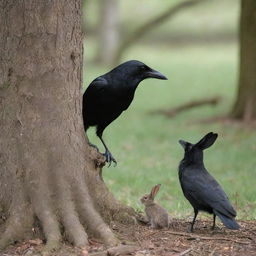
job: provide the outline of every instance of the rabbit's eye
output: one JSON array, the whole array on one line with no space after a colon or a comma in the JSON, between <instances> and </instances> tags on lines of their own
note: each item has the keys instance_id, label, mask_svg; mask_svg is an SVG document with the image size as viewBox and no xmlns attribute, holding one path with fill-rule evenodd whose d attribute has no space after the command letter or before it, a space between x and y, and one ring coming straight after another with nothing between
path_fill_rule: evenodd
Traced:
<instances>
[{"instance_id":1,"label":"rabbit's eye","mask_svg":"<svg viewBox=\"0 0 256 256\"><path fill-rule=\"evenodd\" d=\"M146 195L144 198L145 199L147 199Z\"/></svg>"},{"instance_id":2,"label":"rabbit's eye","mask_svg":"<svg viewBox=\"0 0 256 256\"><path fill-rule=\"evenodd\" d=\"M192 145L188 145L186 149L188 151L190 151L192 149Z\"/></svg>"}]
</instances>

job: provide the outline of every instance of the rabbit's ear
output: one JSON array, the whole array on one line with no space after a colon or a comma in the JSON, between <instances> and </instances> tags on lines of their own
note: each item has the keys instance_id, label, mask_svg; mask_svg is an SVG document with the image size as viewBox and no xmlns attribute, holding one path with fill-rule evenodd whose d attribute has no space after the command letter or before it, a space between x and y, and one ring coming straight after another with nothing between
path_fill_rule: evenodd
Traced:
<instances>
[{"instance_id":1,"label":"rabbit's ear","mask_svg":"<svg viewBox=\"0 0 256 256\"><path fill-rule=\"evenodd\" d=\"M199 142L194 145L202 150L206 149L213 145L216 140L218 136L218 134L216 133L211 132L207 134L199 141Z\"/></svg>"},{"instance_id":2,"label":"rabbit's ear","mask_svg":"<svg viewBox=\"0 0 256 256\"><path fill-rule=\"evenodd\" d=\"M160 188L161 184L157 184L159 185L155 185L152 189L150 195L151 199L154 199Z\"/></svg>"},{"instance_id":3,"label":"rabbit's ear","mask_svg":"<svg viewBox=\"0 0 256 256\"><path fill-rule=\"evenodd\" d=\"M189 143L183 140L179 140L180 145L184 148L185 151L186 147L191 143Z\"/></svg>"}]
</instances>

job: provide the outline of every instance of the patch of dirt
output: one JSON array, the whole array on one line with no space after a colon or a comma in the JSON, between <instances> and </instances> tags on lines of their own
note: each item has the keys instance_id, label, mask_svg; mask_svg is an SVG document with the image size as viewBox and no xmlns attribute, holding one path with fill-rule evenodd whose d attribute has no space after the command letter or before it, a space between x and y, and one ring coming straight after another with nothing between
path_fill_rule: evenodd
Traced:
<instances>
[{"instance_id":1,"label":"patch of dirt","mask_svg":"<svg viewBox=\"0 0 256 256\"><path fill-rule=\"evenodd\" d=\"M226 255L235 256L237 255L256 256L256 221L239 221L241 229L237 231L228 230L219 222L214 231L211 230L212 221L206 221L198 220L195 225L194 233L189 233L190 221L186 220L174 219L170 228L161 230L154 230L144 225L137 225L129 226L118 224L113 224L112 228L123 243L123 247L114 248L107 250L100 241L90 240L90 246L87 248L76 248L64 244L60 251L56 252L50 255L57 256L82 256L93 255L104 256L111 255L115 256L120 255L149 256L153 255L162 256L206 256L208 255L213 256ZM2 256L32 256L40 255L39 253L43 247L42 241L38 239L28 241L11 246L5 251L0 254Z\"/></svg>"}]
</instances>

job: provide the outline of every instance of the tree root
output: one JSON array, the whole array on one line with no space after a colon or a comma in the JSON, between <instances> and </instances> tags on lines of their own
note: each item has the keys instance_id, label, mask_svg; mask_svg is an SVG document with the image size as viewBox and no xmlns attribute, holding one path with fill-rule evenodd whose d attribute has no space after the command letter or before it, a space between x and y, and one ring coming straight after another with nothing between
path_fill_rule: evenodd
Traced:
<instances>
[{"instance_id":1,"label":"tree root","mask_svg":"<svg viewBox=\"0 0 256 256\"><path fill-rule=\"evenodd\" d=\"M7 221L5 230L1 237L0 242L0 249L4 249L5 248L10 244L18 240L22 239L22 238L24 234L23 233L27 232L30 227L32 228L33 218L33 216L29 214L31 216L27 216L28 212L27 211L23 213L21 212L17 212L10 216Z\"/></svg>"},{"instance_id":2,"label":"tree root","mask_svg":"<svg viewBox=\"0 0 256 256\"><path fill-rule=\"evenodd\" d=\"M100 168L97 168L95 172L90 171L86 173L86 178L88 191L91 197L98 212L100 212L104 220L108 223L115 221L120 222L126 224L132 224L136 223L136 217L137 215L134 209L130 207L123 204L116 199L105 184L103 178L99 176Z\"/></svg>"},{"instance_id":3,"label":"tree root","mask_svg":"<svg viewBox=\"0 0 256 256\"><path fill-rule=\"evenodd\" d=\"M54 208L54 205L52 201L49 185L48 187L47 182L47 177L41 174L40 181L36 182L30 186L29 196L30 195L32 205L34 209L34 214L39 220L42 226L43 232L47 241L45 249L45 252L56 250L59 248L62 236L60 229L60 225L58 221L58 217ZM31 177L34 178L36 181L36 177Z\"/></svg>"},{"instance_id":4,"label":"tree root","mask_svg":"<svg viewBox=\"0 0 256 256\"><path fill-rule=\"evenodd\" d=\"M120 243L94 206L93 200L88 192L87 186L84 178L74 178L64 175L65 176L58 175L56 170L56 177L52 179L52 184L46 182L47 178L41 175L40 182L30 186L28 193L30 198L31 206L28 207L29 203L24 204L22 209L10 208L11 214L6 223L6 229L0 241L0 248L3 249L8 245L13 242L24 238L23 235L26 230L32 230L35 220L38 219L47 242L42 252L43 255L48 255L53 251L59 249L63 236L64 230L68 241L78 247L86 247L88 244L88 238L87 231L101 239L107 246L115 246ZM26 208L30 209L28 219L28 211Z\"/></svg>"},{"instance_id":5,"label":"tree root","mask_svg":"<svg viewBox=\"0 0 256 256\"><path fill-rule=\"evenodd\" d=\"M214 96L216 97L206 98L204 99L191 101L179 106L175 107L175 108L159 110L152 111L151 114L161 114L167 117L167 118L171 118L180 113L181 112L197 107L205 105L210 105L214 106L218 104L219 103L221 99L220 96Z\"/></svg>"},{"instance_id":6,"label":"tree root","mask_svg":"<svg viewBox=\"0 0 256 256\"><path fill-rule=\"evenodd\" d=\"M129 255L138 250L139 250L139 248L138 246L126 245L120 245L120 246L109 248L109 249L104 251L91 254L91 256L112 256L125 255Z\"/></svg>"},{"instance_id":7,"label":"tree root","mask_svg":"<svg viewBox=\"0 0 256 256\"><path fill-rule=\"evenodd\" d=\"M51 254L53 251L57 251L60 247L61 245L60 241L56 239L57 240L52 240L54 239L47 241L47 243L43 248L41 252L41 254L42 256L46 256L51 255Z\"/></svg>"},{"instance_id":8,"label":"tree root","mask_svg":"<svg viewBox=\"0 0 256 256\"><path fill-rule=\"evenodd\" d=\"M59 195L59 200L60 204L59 205L61 217L63 225L64 226L68 236L68 240L70 240L75 246L79 247L83 247L87 245L88 245L88 237L84 229L84 228L79 219L78 213L76 212L74 202L73 202L70 190L67 184L64 184L64 190L62 186Z\"/></svg>"},{"instance_id":9,"label":"tree root","mask_svg":"<svg viewBox=\"0 0 256 256\"><path fill-rule=\"evenodd\" d=\"M77 193L77 198L79 198L78 204L78 208L80 215L82 218L86 223L90 231L103 239L104 243L111 246L116 245L120 242L116 239L113 233L110 229L105 223L97 211L96 211L86 188L86 184L83 184L83 186L78 186L77 188L76 195ZM81 198L86 199L84 200L80 200Z\"/></svg>"},{"instance_id":10,"label":"tree root","mask_svg":"<svg viewBox=\"0 0 256 256\"><path fill-rule=\"evenodd\" d=\"M10 207L10 214L5 224L5 230L2 235L0 241L0 250L2 247L2 249L6 247L13 242L21 239L24 238L25 234L27 233L31 233L32 229L33 220L33 213L31 208L27 202L24 196L24 191L20 188L19 194L14 198Z\"/></svg>"}]
</instances>

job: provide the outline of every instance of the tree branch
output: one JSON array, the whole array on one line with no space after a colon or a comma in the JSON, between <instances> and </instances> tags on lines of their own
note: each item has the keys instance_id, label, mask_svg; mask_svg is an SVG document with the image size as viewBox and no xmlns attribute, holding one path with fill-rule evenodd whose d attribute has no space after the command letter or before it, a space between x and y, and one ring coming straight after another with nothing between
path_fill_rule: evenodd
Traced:
<instances>
[{"instance_id":1,"label":"tree branch","mask_svg":"<svg viewBox=\"0 0 256 256\"><path fill-rule=\"evenodd\" d=\"M214 96L216 97L209 98L205 98L198 100L191 101L176 107L169 109L156 110L151 112L153 114L161 114L169 118L171 118L178 114L179 113L189 109L205 105L211 105L215 106L216 105L220 102L221 98L220 96Z\"/></svg>"},{"instance_id":2,"label":"tree branch","mask_svg":"<svg viewBox=\"0 0 256 256\"><path fill-rule=\"evenodd\" d=\"M208 0L188 0L177 4L174 6L172 6L161 14L159 16L155 17L139 27L126 38L121 44L119 48L116 53L116 55L114 59L115 63L118 63L124 51L137 40L153 29L157 26L164 22L166 20L176 15L177 13L185 8L193 6L198 3L203 2Z\"/></svg>"},{"instance_id":3,"label":"tree branch","mask_svg":"<svg viewBox=\"0 0 256 256\"><path fill-rule=\"evenodd\" d=\"M164 231L164 232L175 235L180 236L185 236L191 239L208 240L222 240L229 241L241 244L250 244L250 242L243 241L230 238L224 237L207 237L196 235L191 234L182 232L166 231Z\"/></svg>"}]
</instances>

